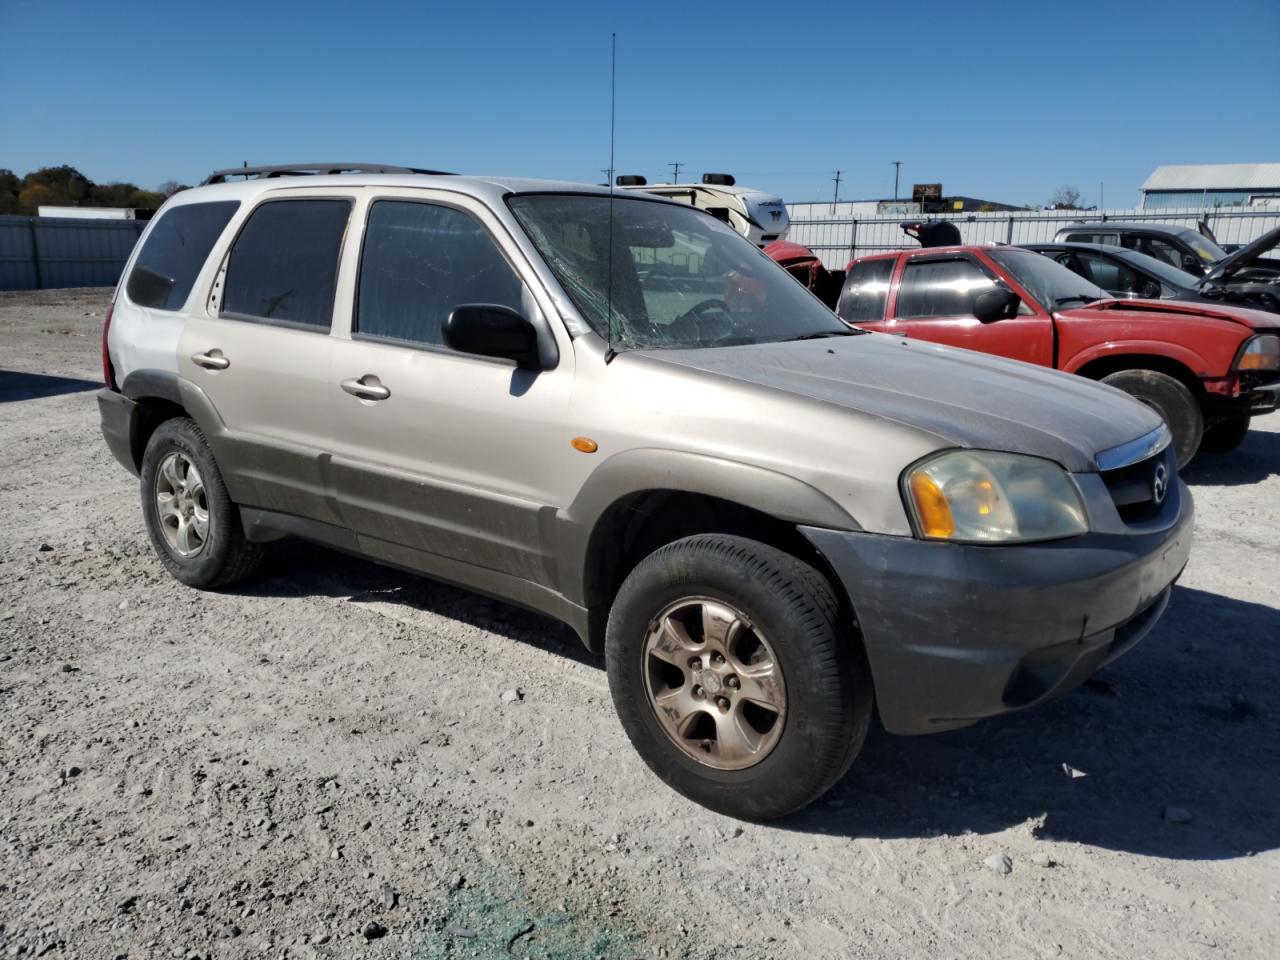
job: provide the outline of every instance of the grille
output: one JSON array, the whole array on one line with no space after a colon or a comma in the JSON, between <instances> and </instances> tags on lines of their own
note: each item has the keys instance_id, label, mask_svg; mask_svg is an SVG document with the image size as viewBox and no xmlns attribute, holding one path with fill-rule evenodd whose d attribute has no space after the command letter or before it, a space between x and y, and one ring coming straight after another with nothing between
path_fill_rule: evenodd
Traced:
<instances>
[{"instance_id":1,"label":"grille","mask_svg":"<svg viewBox=\"0 0 1280 960\"><path fill-rule=\"evenodd\" d=\"M1177 467L1172 445L1168 445L1163 451L1144 460L1121 468L1102 472L1102 477L1123 521L1129 524L1135 524L1154 519L1172 494L1177 478ZM1157 470L1162 465L1165 469L1166 494L1160 502L1156 502L1154 490Z\"/></svg>"}]
</instances>

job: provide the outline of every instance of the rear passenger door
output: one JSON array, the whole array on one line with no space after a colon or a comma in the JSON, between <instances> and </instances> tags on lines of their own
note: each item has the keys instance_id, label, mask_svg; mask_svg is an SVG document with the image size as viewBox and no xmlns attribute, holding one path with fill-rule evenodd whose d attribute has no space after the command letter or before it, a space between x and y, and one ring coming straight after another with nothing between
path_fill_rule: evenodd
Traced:
<instances>
[{"instance_id":1,"label":"rear passenger door","mask_svg":"<svg viewBox=\"0 0 1280 960\"><path fill-rule=\"evenodd\" d=\"M330 338L341 253L355 197L340 192L287 190L263 199L248 213L220 263L207 302L195 304L178 348L179 375L212 405L224 428L209 440L233 499L241 504L333 524L341 522L322 473L328 450L329 427L324 406L332 383Z\"/></svg>"},{"instance_id":2,"label":"rear passenger door","mask_svg":"<svg viewBox=\"0 0 1280 960\"><path fill-rule=\"evenodd\" d=\"M343 516L366 554L467 584L494 587L494 575L545 584L554 582L554 546L550 537L566 442L567 404L573 376L572 351L566 337L560 344L558 365L550 370L520 371L509 361L457 353L443 344L443 326L453 309L467 303L497 304L518 310L538 327L550 313L550 301L522 278L520 260L499 241L501 226L480 202L458 195L414 191L373 197L362 217L363 235L354 274L350 334L335 333L334 362L324 408L333 436L332 476Z\"/></svg>"},{"instance_id":3,"label":"rear passenger door","mask_svg":"<svg viewBox=\"0 0 1280 960\"><path fill-rule=\"evenodd\" d=\"M911 257L904 265L892 309L892 322L884 329L893 333L1043 365L1053 365L1052 320L1035 305L1023 301L1016 316L987 323L978 320L973 313L973 302L981 293L996 288L996 275L968 254L943 254Z\"/></svg>"}]
</instances>

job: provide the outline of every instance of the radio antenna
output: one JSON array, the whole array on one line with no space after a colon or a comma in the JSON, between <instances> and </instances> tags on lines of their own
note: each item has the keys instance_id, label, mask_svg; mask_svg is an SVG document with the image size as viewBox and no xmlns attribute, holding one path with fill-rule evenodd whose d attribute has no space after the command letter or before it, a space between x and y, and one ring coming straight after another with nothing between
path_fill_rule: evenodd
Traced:
<instances>
[{"instance_id":1,"label":"radio antenna","mask_svg":"<svg viewBox=\"0 0 1280 960\"><path fill-rule=\"evenodd\" d=\"M617 352L613 345L614 341L612 299L613 261L613 227L614 185L615 181L614 166L615 127L616 109L616 31L611 36L611 81L609 166L608 173L609 205L607 271L607 312L606 327L607 349L605 357L606 364L612 361Z\"/></svg>"}]
</instances>

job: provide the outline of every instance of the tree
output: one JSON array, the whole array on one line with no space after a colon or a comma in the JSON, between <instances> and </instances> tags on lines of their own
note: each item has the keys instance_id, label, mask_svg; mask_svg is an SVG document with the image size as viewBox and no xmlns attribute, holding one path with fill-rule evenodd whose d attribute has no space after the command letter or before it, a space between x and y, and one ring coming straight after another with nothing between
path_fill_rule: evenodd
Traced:
<instances>
[{"instance_id":1,"label":"tree","mask_svg":"<svg viewBox=\"0 0 1280 960\"><path fill-rule=\"evenodd\" d=\"M0 169L0 214L15 214L18 210L18 196L22 188L21 180L9 169Z\"/></svg>"},{"instance_id":2,"label":"tree","mask_svg":"<svg viewBox=\"0 0 1280 960\"><path fill-rule=\"evenodd\" d=\"M1049 199L1048 205L1050 209L1064 209L1071 210L1080 209L1079 202L1081 198L1081 193L1079 189L1071 185L1062 185L1055 190Z\"/></svg>"},{"instance_id":3,"label":"tree","mask_svg":"<svg viewBox=\"0 0 1280 960\"><path fill-rule=\"evenodd\" d=\"M183 190L191 189L190 185L182 184L172 180L161 183L157 188L157 192L167 198Z\"/></svg>"},{"instance_id":4,"label":"tree","mask_svg":"<svg viewBox=\"0 0 1280 960\"><path fill-rule=\"evenodd\" d=\"M46 185L37 183L26 187L18 194L17 212L24 215L33 216L37 215L39 207L43 205L58 205L59 203L52 190Z\"/></svg>"},{"instance_id":5,"label":"tree","mask_svg":"<svg viewBox=\"0 0 1280 960\"><path fill-rule=\"evenodd\" d=\"M24 190L39 186L45 187L49 193L42 203L60 205L78 205L84 200L92 186L92 182L69 164L56 167L45 167L27 174L23 181Z\"/></svg>"}]
</instances>

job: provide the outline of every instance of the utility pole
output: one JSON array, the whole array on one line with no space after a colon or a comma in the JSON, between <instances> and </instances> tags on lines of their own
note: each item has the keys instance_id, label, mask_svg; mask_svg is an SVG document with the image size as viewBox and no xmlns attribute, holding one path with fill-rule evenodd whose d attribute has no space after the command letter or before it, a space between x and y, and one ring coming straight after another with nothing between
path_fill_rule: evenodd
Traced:
<instances>
[{"instance_id":1,"label":"utility pole","mask_svg":"<svg viewBox=\"0 0 1280 960\"><path fill-rule=\"evenodd\" d=\"M680 167L685 164L682 162L674 162L666 164L673 168L673 183L678 183L678 176Z\"/></svg>"},{"instance_id":2,"label":"utility pole","mask_svg":"<svg viewBox=\"0 0 1280 960\"><path fill-rule=\"evenodd\" d=\"M607 168L600 171L606 175L606 180L603 186L609 186L613 185L614 179L614 172L612 168Z\"/></svg>"},{"instance_id":3,"label":"utility pole","mask_svg":"<svg viewBox=\"0 0 1280 960\"><path fill-rule=\"evenodd\" d=\"M896 202L899 197L899 174L902 161L891 161L895 168L894 196L893 198Z\"/></svg>"},{"instance_id":4,"label":"utility pole","mask_svg":"<svg viewBox=\"0 0 1280 960\"><path fill-rule=\"evenodd\" d=\"M835 186L831 211L834 215L838 202L839 185L841 181L841 171L837 170L834 177L832 178Z\"/></svg>"}]
</instances>

